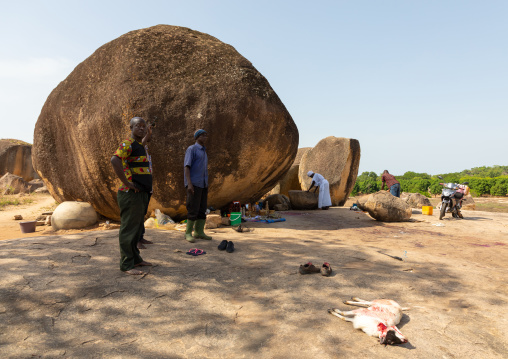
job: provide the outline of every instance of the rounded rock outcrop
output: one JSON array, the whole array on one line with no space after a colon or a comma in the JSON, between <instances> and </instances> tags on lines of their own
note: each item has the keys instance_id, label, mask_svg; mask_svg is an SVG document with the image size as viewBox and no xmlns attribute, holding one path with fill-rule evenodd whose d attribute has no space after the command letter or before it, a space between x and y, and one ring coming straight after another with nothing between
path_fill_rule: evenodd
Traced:
<instances>
[{"instance_id":1,"label":"rounded rock outcrop","mask_svg":"<svg viewBox=\"0 0 508 359\"><path fill-rule=\"evenodd\" d=\"M15 194L28 192L28 184L24 181L22 177L8 173L7 173L0 177L0 194Z\"/></svg>"},{"instance_id":2,"label":"rounded rock outcrop","mask_svg":"<svg viewBox=\"0 0 508 359\"><path fill-rule=\"evenodd\" d=\"M378 192L365 196L360 197L357 202L358 207L362 210L368 212L371 217L379 221L386 222L400 222L409 220L412 214L412 209L405 201L397 197L396 197L385 191L378 191Z\"/></svg>"},{"instance_id":3,"label":"rounded rock outcrop","mask_svg":"<svg viewBox=\"0 0 508 359\"><path fill-rule=\"evenodd\" d=\"M285 195L279 194L274 194L265 198L265 203L268 203L269 209L272 210L276 209L275 206L279 205L279 210L289 210L291 207L290 203L290 199ZM280 208L285 208L283 209Z\"/></svg>"},{"instance_id":4,"label":"rounded rock outcrop","mask_svg":"<svg viewBox=\"0 0 508 359\"><path fill-rule=\"evenodd\" d=\"M97 214L93 207L88 202L66 201L57 206L51 217L51 226L56 230L78 229L90 226L97 222Z\"/></svg>"},{"instance_id":5,"label":"rounded rock outcrop","mask_svg":"<svg viewBox=\"0 0 508 359\"><path fill-rule=\"evenodd\" d=\"M166 25L159 25L130 32L102 46L75 68L71 74L54 89L47 99L35 127L33 153L34 166L55 199L59 201L76 200L90 202L99 214L115 219L120 217L115 193L120 183L110 164L110 159L121 142L130 137L129 120L134 116L157 121L148 149L153 161L154 190L149 209L158 208L170 216L180 217L186 214L183 178L183 162L186 148L194 143L193 134L199 127L208 131L209 184L208 205L219 209L232 201L251 202L260 198L288 171L296 155L298 143L298 131L289 113L266 79L251 64L232 47L209 35L186 28Z\"/></svg>"},{"instance_id":6,"label":"rounded rock outcrop","mask_svg":"<svg viewBox=\"0 0 508 359\"><path fill-rule=\"evenodd\" d=\"M299 210L309 210L318 209L318 193L304 191L292 190L289 193L290 204L292 209Z\"/></svg>"},{"instance_id":7,"label":"rounded rock outcrop","mask_svg":"<svg viewBox=\"0 0 508 359\"><path fill-rule=\"evenodd\" d=\"M409 193L406 199L405 200L408 205L412 208L417 208L421 209L423 205L424 206L432 206L432 205L429 199L425 196L419 193Z\"/></svg>"},{"instance_id":8,"label":"rounded rock outcrop","mask_svg":"<svg viewBox=\"0 0 508 359\"><path fill-rule=\"evenodd\" d=\"M462 204L462 209L467 210L475 210L475 202L473 198L469 193L468 195L464 197Z\"/></svg>"},{"instance_id":9,"label":"rounded rock outcrop","mask_svg":"<svg viewBox=\"0 0 508 359\"><path fill-rule=\"evenodd\" d=\"M312 180L307 176L308 170L321 174L329 183L330 194L333 206L341 206L345 203L355 184L358 172L360 159L360 145L358 140L352 139L330 136L321 140L315 147L304 153L299 166L299 179L302 190L306 190L310 187Z\"/></svg>"},{"instance_id":10,"label":"rounded rock outcrop","mask_svg":"<svg viewBox=\"0 0 508 359\"><path fill-rule=\"evenodd\" d=\"M32 165L32 145L23 141L12 139L0 139L0 176L9 173L22 177L24 181L28 182L34 179L39 178Z\"/></svg>"},{"instance_id":11,"label":"rounded rock outcrop","mask_svg":"<svg viewBox=\"0 0 508 359\"><path fill-rule=\"evenodd\" d=\"M298 148L297 154L293 163L288 171L285 175L277 184L267 195L278 194L282 194L289 197L289 190L302 190L299 179L299 166L301 159L306 152L312 148L310 147Z\"/></svg>"}]
</instances>

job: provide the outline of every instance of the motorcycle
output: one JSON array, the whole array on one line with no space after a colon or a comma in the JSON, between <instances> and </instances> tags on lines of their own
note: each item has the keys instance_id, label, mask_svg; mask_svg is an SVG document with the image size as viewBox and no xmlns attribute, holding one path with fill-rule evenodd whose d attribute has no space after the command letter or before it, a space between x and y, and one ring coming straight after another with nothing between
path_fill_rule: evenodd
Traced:
<instances>
[{"instance_id":1,"label":"motorcycle","mask_svg":"<svg viewBox=\"0 0 508 359\"><path fill-rule=\"evenodd\" d=\"M443 187L441 197L441 205L439 218L441 221L444 216L447 210L452 213L453 218L464 218L460 210L462 207L462 201L466 201L463 197L467 194L468 190L468 182L463 182L462 184L452 183L440 183ZM440 175L438 178L443 179Z\"/></svg>"}]
</instances>

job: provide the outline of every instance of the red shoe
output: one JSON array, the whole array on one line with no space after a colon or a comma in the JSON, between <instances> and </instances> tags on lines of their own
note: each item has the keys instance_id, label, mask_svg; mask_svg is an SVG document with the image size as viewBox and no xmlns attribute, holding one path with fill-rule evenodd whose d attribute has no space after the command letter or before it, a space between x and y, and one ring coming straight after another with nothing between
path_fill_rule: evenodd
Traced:
<instances>
[{"instance_id":1,"label":"red shoe","mask_svg":"<svg viewBox=\"0 0 508 359\"><path fill-rule=\"evenodd\" d=\"M321 274L324 276L329 276L331 274L332 270L332 269L329 263L327 262L325 262L322 266L320 270Z\"/></svg>"},{"instance_id":2,"label":"red shoe","mask_svg":"<svg viewBox=\"0 0 508 359\"><path fill-rule=\"evenodd\" d=\"M300 265L299 269L299 273L302 274L306 274L317 273L321 271L310 262L306 263L308 264Z\"/></svg>"}]
</instances>

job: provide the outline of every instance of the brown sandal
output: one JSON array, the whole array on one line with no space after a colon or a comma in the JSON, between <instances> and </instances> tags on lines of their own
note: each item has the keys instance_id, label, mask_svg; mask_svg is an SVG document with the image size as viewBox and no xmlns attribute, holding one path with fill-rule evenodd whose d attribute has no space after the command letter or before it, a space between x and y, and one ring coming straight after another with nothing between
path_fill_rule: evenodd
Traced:
<instances>
[{"instance_id":1,"label":"brown sandal","mask_svg":"<svg viewBox=\"0 0 508 359\"><path fill-rule=\"evenodd\" d=\"M144 272L136 269L133 269L123 272L130 275L140 275L144 274Z\"/></svg>"}]
</instances>

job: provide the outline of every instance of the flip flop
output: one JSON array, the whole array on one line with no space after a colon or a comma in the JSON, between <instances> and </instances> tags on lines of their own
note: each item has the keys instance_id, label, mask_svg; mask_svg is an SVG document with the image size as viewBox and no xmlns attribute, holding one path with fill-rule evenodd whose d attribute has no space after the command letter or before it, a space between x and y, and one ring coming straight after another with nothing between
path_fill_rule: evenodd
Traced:
<instances>
[{"instance_id":1,"label":"flip flop","mask_svg":"<svg viewBox=\"0 0 508 359\"><path fill-rule=\"evenodd\" d=\"M187 253L186 251L186 254L194 256L196 256L196 254L195 254L198 249L196 248L192 248L194 249L190 249Z\"/></svg>"},{"instance_id":2,"label":"flip flop","mask_svg":"<svg viewBox=\"0 0 508 359\"><path fill-rule=\"evenodd\" d=\"M194 255L195 256L197 256L201 255L206 254L206 252L200 249L197 249Z\"/></svg>"}]
</instances>

